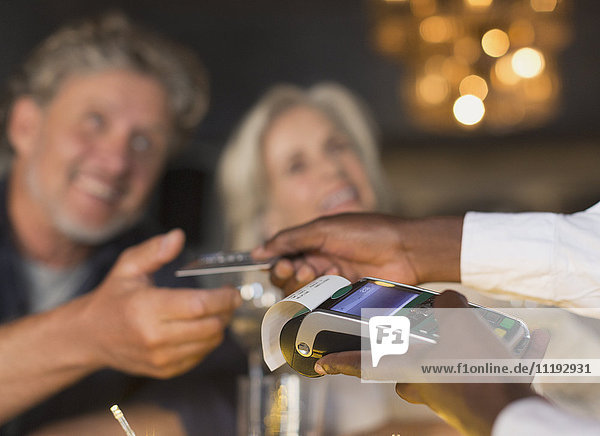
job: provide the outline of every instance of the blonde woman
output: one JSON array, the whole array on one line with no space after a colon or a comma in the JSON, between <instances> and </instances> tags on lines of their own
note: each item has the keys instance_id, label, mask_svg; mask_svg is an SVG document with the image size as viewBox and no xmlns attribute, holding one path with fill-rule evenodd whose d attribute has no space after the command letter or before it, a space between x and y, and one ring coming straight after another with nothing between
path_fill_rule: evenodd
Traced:
<instances>
[{"instance_id":1,"label":"blonde woman","mask_svg":"<svg viewBox=\"0 0 600 436\"><path fill-rule=\"evenodd\" d=\"M224 204L227 243L231 248L250 249L282 228L301 223L325 214L353 211L381 210L386 205L384 188L373 124L360 101L342 86L331 83L323 83L306 90L290 85L278 85L269 90L248 113L225 148L218 170L218 181Z\"/></svg>"},{"instance_id":2,"label":"blonde woman","mask_svg":"<svg viewBox=\"0 0 600 436\"><path fill-rule=\"evenodd\" d=\"M320 83L306 90L292 85L277 85L270 89L246 115L226 146L218 167L218 184L223 204L226 244L229 249L251 249L280 230L309 221L323 215L351 212L386 210L387 201L376 138L375 126L363 103L347 89L335 83ZM399 403L390 400L394 389L388 385L370 385L347 379L329 380L330 386L327 403L326 434L347 434L355 432L373 432L398 417L397 411L390 410L388 405ZM245 282L260 281L266 289L269 278L265 275L246 275ZM266 290L264 296L267 304L274 301L273 294ZM408 413L430 417L417 407Z\"/></svg>"}]
</instances>

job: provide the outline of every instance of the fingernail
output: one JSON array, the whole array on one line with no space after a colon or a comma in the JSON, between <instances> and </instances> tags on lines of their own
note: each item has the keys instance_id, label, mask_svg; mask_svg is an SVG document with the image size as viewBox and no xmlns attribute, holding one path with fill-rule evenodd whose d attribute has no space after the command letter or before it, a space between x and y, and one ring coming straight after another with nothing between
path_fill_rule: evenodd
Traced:
<instances>
[{"instance_id":1,"label":"fingernail","mask_svg":"<svg viewBox=\"0 0 600 436\"><path fill-rule=\"evenodd\" d=\"M338 268L334 266L334 267L329 268L325 273L325 275L335 275L339 274L339 272Z\"/></svg>"},{"instance_id":2,"label":"fingernail","mask_svg":"<svg viewBox=\"0 0 600 436\"><path fill-rule=\"evenodd\" d=\"M272 270L273 275L278 278L285 278L286 276L286 269L283 263L276 263L274 268Z\"/></svg>"},{"instance_id":3,"label":"fingernail","mask_svg":"<svg viewBox=\"0 0 600 436\"><path fill-rule=\"evenodd\" d=\"M167 249L167 248L170 244L173 238L173 234L174 230L172 230L163 235L161 242L160 249L161 252Z\"/></svg>"},{"instance_id":4,"label":"fingernail","mask_svg":"<svg viewBox=\"0 0 600 436\"><path fill-rule=\"evenodd\" d=\"M314 278L313 270L305 266L302 266L298 271L296 275L296 279L297 281L302 283L310 281Z\"/></svg>"},{"instance_id":5,"label":"fingernail","mask_svg":"<svg viewBox=\"0 0 600 436\"><path fill-rule=\"evenodd\" d=\"M315 363L314 368L315 372L321 375L327 375L327 373L323 367L318 363Z\"/></svg>"}]
</instances>

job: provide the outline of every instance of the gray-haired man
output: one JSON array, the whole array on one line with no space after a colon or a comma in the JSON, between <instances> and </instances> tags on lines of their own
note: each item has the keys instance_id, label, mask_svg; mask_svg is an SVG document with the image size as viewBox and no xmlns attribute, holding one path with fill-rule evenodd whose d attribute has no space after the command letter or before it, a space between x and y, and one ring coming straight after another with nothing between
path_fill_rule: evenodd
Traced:
<instances>
[{"instance_id":1,"label":"gray-haired man","mask_svg":"<svg viewBox=\"0 0 600 436\"><path fill-rule=\"evenodd\" d=\"M178 257L185 242L180 229L148 239L151 234L140 222L149 199L169 158L200 121L207 107L207 80L196 58L180 47L132 25L123 16L111 15L56 31L30 56L22 71L10 84L11 98L6 113L6 135L15 155L7 178L0 186L0 348L1 423L0 434L23 434L33 430L66 434L106 434L117 425L108 412L108 406L119 401L131 424L152 428L159 434L182 435L201 424L209 433L231 430L230 399L214 381L215 374L225 366L214 355L185 376L223 341L225 325L240 299L235 289L201 290L191 288L169 289L187 283L175 282L163 267ZM234 361L236 351L228 341L218 351ZM168 383L158 379L175 378Z\"/></svg>"}]
</instances>

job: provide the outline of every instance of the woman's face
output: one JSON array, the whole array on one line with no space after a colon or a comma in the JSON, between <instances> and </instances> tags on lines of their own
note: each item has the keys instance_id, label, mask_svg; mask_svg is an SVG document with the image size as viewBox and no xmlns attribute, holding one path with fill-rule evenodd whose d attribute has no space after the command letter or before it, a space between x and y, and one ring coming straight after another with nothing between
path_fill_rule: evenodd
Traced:
<instances>
[{"instance_id":1,"label":"woman's face","mask_svg":"<svg viewBox=\"0 0 600 436\"><path fill-rule=\"evenodd\" d=\"M353 211L367 211L375 209L376 201L374 191L370 184L367 174L349 138L342 132L319 110L306 106L296 106L285 111L274 119L271 125L265 132L263 150L269 190L269 199L266 217L266 229L269 236L282 229L309 221L320 216Z\"/></svg>"}]
</instances>

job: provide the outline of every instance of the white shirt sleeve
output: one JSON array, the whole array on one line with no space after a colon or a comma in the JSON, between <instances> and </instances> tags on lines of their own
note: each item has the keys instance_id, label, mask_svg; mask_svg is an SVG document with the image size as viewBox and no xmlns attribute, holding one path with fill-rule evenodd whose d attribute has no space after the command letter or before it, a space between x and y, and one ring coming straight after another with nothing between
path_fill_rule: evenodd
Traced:
<instances>
[{"instance_id":1,"label":"white shirt sleeve","mask_svg":"<svg viewBox=\"0 0 600 436\"><path fill-rule=\"evenodd\" d=\"M491 436L528 436L532 435L559 436L567 435L590 436L600 434L600 422L587 418L576 416L562 410L538 397L529 397L512 403L502 410L496 419L492 429Z\"/></svg>"},{"instance_id":2,"label":"white shirt sleeve","mask_svg":"<svg viewBox=\"0 0 600 436\"><path fill-rule=\"evenodd\" d=\"M570 308L600 308L600 203L584 211L569 215L546 213L490 213L468 212L464 220L461 255L461 281L466 285L497 294L521 297Z\"/></svg>"}]
</instances>

